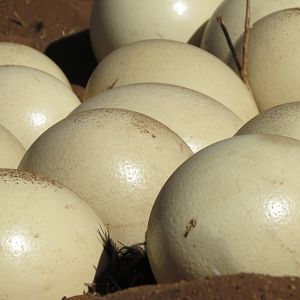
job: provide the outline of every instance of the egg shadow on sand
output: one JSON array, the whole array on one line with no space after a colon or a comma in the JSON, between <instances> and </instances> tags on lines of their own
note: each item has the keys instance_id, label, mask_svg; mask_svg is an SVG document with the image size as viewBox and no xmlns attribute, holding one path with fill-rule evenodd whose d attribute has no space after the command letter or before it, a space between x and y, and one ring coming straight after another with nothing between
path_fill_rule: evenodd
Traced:
<instances>
[{"instance_id":1,"label":"egg shadow on sand","mask_svg":"<svg viewBox=\"0 0 300 300\"><path fill-rule=\"evenodd\" d=\"M80 86L85 87L88 80L92 72L96 68L97 64L91 45L89 30L87 29L82 31L55 41L48 46L45 51L45 54L53 60L63 71L68 78L71 84L75 84Z\"/></svg>"}]
</instances>

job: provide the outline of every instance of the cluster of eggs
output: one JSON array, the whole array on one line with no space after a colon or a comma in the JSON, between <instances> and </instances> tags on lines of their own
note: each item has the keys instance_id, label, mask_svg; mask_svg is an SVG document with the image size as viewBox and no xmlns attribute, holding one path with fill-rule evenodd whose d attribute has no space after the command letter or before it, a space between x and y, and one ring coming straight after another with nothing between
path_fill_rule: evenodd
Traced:
<instances>
[{"instance_id":1,"label":"cluster of eggs","mask_svg":"<svg viewBox=\"0 0 300 300\"><path fill-rule=\"evenodd\" d=\"M296 238L300 219L300 189L297 183L300 173L300 148L298 124L300 90L298 81L300 77L299 38L300 22L299 1L270 1L254 0L252 12L254 22L249 49L249 75L252 93L236 73L216 16L223 15L238 53L241 58L245 2L238 0L192 1L178 0L143 3L139 0L95 0L91 17L91 38L95 55L100 62L87 83L83 104L75 96L67 79L57 65L43 54L29 47L8 43L0 43L0 99L2 106L0 113L0 276L0 298L14 300L25 296L31 299L54 299L81 293L85 284L93 281L94 265L104 269L108 261L97 232L107 230L114 241L127 245L146 241L151 267L158 282L189 279L204 275L256 272L278 275L299 275L300 243Z\"/></svg>"}]
</instances>

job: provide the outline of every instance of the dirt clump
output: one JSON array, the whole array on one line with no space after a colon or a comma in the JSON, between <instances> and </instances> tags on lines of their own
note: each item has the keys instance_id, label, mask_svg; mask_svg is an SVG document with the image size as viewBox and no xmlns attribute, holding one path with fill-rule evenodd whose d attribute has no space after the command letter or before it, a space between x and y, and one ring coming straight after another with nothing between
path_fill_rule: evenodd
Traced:
<instances>
[{"instance_id":1,"label":"dirt clump","mask_svg":"<svg viewBox=\"0 0 300 300\"><path fill-rule=\"evenodd\" d=\"M184 281L179 283L167 284L160 284L156 285L133 288L118 292L102 297L93 296L87 295L69 298L68 300L117 300L121 299L132 300L157 300L161 299L168 300L243 300L275 300L284 299L295 300L300 298L300 278L288 277L275 277L250 274L238 274L240 275L220 276L190 281Z\"/></svg>"}]
</instances>

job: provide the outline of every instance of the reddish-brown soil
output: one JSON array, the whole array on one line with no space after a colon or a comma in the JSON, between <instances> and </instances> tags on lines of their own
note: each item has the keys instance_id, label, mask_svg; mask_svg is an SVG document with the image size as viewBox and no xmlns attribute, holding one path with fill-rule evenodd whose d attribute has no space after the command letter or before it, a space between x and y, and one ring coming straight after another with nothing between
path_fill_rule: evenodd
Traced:
<instances>
[{"instance_id":1,"label":"reddish-brown soil","mask_svg":"<svg viewBox=\"0 0 300 300\"><path fill-rule=\"evenodd\" d=\"M88 28L90 11L92 0L32 0L0 0L1 17L0 21L1 35L1 40L21 42L32 46L43 51L53 42L65 37L69 36L75 33L83 31Z\"/></svg>"},{"instance_id":2,"label":"reddish-brown soil","mask_svg":"<svg viewBox=\"0 0 300 300\"><path fill-rule=\"evenodd\" d=\"M0 41L13 42L21 43L35 48L46 53L50 57L61 67L73 85L75 91L81 99L87 80L96 65L96 61L92 52L89 36L89 16L93 0L0 0Z\"/></svg>"},{"instance_id":3,"label":"reddish-brown soil","mask_svg":"<svg viewBox=\"0 0 300 300\"><path fill-rule=\"evenodd\" d=\"M61 67L68 77L78 95L81 96L87 81L96 64L91 48L88 29L92 0L0 0L0 41L12 41L31 46L46 53L50 57ZM241 299L258 300L300 299L300 278L278 278L250 275L237 275L224 277L206 278L195 281L172 284L148 286L130 289L99 298L86 295L70 298L74 300L110 300L125 299L129 300L142 299L149 299L154 300L158 299L189 300L195 299L210 300L228 299L237 300Z\"/></svg>"},{"instance_id":4,"label":"reddish-brown soil","mask_svg":"<svg viewBox=\"0 0 300 300\"><path fill-rule=\"evenodd\" d=\"M300 299L300 278L276 278L267 276L253 275L241 275L207 278L188 282L184 282L172 284L156 285L129 289L102 297L81 296L68 299L70 300L149 300L157 300L161 299L166 300L296 300Z\"/></svg>"}]
</instances>

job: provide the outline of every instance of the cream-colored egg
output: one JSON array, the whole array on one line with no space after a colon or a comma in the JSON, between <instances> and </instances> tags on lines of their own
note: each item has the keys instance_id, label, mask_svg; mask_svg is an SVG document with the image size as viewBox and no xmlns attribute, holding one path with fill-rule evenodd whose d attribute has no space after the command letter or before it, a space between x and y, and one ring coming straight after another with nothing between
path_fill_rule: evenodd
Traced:
<instances>
[{"instance_id":1,"label":"cream-colored egg","mask_svg":"<svg viewBox=\"0 0 300 300\"><path fill-rule=\"evenodd\" d=\"M246 5L246 1L242 0L224 0L216 10L210 19L203 34L203 38L201 43L201 47L213 54L227 63L231 54L224 35L216 19L219 16L223 16L225 24L230 34L231 39L234 45L235 44L244 31ZM300 0L274 0L270 1L262 0L253 0L250 2L251 8L251 23L255 22L267 15L280 10L300 6ZM266 44L266 41L261 41L262 44Z\"/></svg>"},{"instance_id":2,"label":"cream-colored egg","mask_svg":"<svg viewBox=\"0 0 300 300\"><path fill-rule=\"evenodd\" d=\"M0 115L1 124L14 134L23 145L27 149L39 135L51 126L65 117L81 103L76 95L63 83L51 75L39 70L23 66L0 66L0 102L1 106Z\"/></svg>"},{"instance_id":3,"label":"cream-colored egg","mask_svg":"<svg viewBox=\"0 0 300 300\"><path fill-rule=\"evenodd\" d=\"M259 273L280 276L286 275L299 276L300 241L297 237L300 224L300 188L299 181L300 141L291 138L269 135L245 135L228 139L211 145L194 155L178 168L163 187L153 207L150 218L147 233L147 252L154 275L159 282L165 282L196 278L201 276L222 275L240 273Z\"/></svg>"},{"instance_id":4,"label":"cream-colored egg","mask_svg":"<svg viewBox=\"0 0 300 300\"><path fill-rule=\"evenodd\" d=\"M74 191L91 206L108 228L112 238L125 244L139 243L144 241L147 224L152 205L159 191L167 179L176 168L190 156L192 152L182 139L167 127L155 120L139 113L120 109L100 109L77 113L63 120L52 127L38 138L25 155L19 166L20 169L33 171L47 176L64 184Z\"/></svg>"},{"instance_id":5,"label":"cream-colored egg","mask_svg":"<svg viewBox=\"0 0 300 300\"><path fill-rule=\"evenodd\" d=\"M293 103L288 103L278 106L272 108L266 111L261 113L257 116L245 124L235 135L254 134L268 134L279 135L288 137L300 140L300 102L295 102Z\"/></svg>"},{"instance_id":6,"label":"cream-colored egg","mask_svg":"<svg viewBox=\"0 0 300 300\"><path fill-rule=\"evenodd\" d=\"M101 108L120 108L135 111L149 116L159 121L177 133L187 144L193 152L197 152L208 145L223 139L233 136L243 123L236 115L220 103L205 95L193 90L177 86L165 84L151 83L140 83L114 88L89 99L76 108L73 113Z\"/></svg>"},{"instance_id":7,"label":"cream-colored egg","mask_svg":"<svg viewBox=\"0 0 300 300\"><path fill-rule=\"evenodd\" d=\"M211 0L207 1L203 0L171 0L149 1L148 2L137 0L96 0L93 5L90 24L91 39L94 51L96 56L99 60L116 48L136 41L150 39L167 39L176 40L184 42L190 42L196 45L199 45L206 22L210 17L213 12L222 1L220 0Z\"/></svg>"},{"instance_id":8,"label":"cream-colored egg","mask_svg":"<svg viewBox=\"0 0 300 300\"><path fill-rule=\"evenodd\" d=\"M0 267L0 299L18 300L22 298L33 300L41 299L46 300L60 299L64 296L71 296L82 293L86 288L85 284L94 282L95 266L105 267L107 260L97 231L105 228L93 211L75 194L63 186L49 179L29 173L8 169L0 169Z\"/></svg>"},{"instance_id":9,"label":"cream-colored egg","mask_svg":"<svg viewBox=\"0 0 300 300\"><path fill-rule=\"evenodd\" d=\"M135 83L152 82L173 84L196 90L213 98L220 102L232 111L244 121L247 121L258 113L256 105L252 96L247 88L238 76L227 66L222 62L207 52L194 46L175 41L161 40L149 40L133 43L116 50L102 60L90 77L86 90L86 99L96 95L112 87L125 85Z\"/></svg>"},{"instance_id":10,"label":"cream-colored egg","mask_svg":"<svg viewBox=\"0 0 300 300\"><path fill-rule=\"evenodd\" d=\"M41 52L33 48L21 44L5 42L0 42L0 65L20 65L38 69L45 72L50 74L66 84L69 87L71 87L69 82L67 78L63 72L56 64L56 63L47 56Z\"/></svg>"},{"instance_id":11,"label":"cream-colored egg","mask_svg":"<svg viewBox=\"0 0 300 300\"><path fill-rule=\"evenodd\" d=\"M0 126L0 168L17 168L21 160L25 153L25 150L21 143L17 140L15 136L9 132L6 128L1 125Z\"/></svg>"},{"instance_id":12,"label":"cream-colored egg","mask_svg":"<svg viewBox=\"0 0 300 300\"><path fill-rule=\"evenodd\" d=\"M299 82L300 74L300 13L300 7L292 9L283 10L264 17L254 24L251 32L248 53L249 66L248 67L249 79L256 102L260 110L262 111L281 104L289 102L300 101L300 86ZM237 41L237 54L242 57L243 42L242 44L242 38Z\"/></svg>"}]
</instances>

